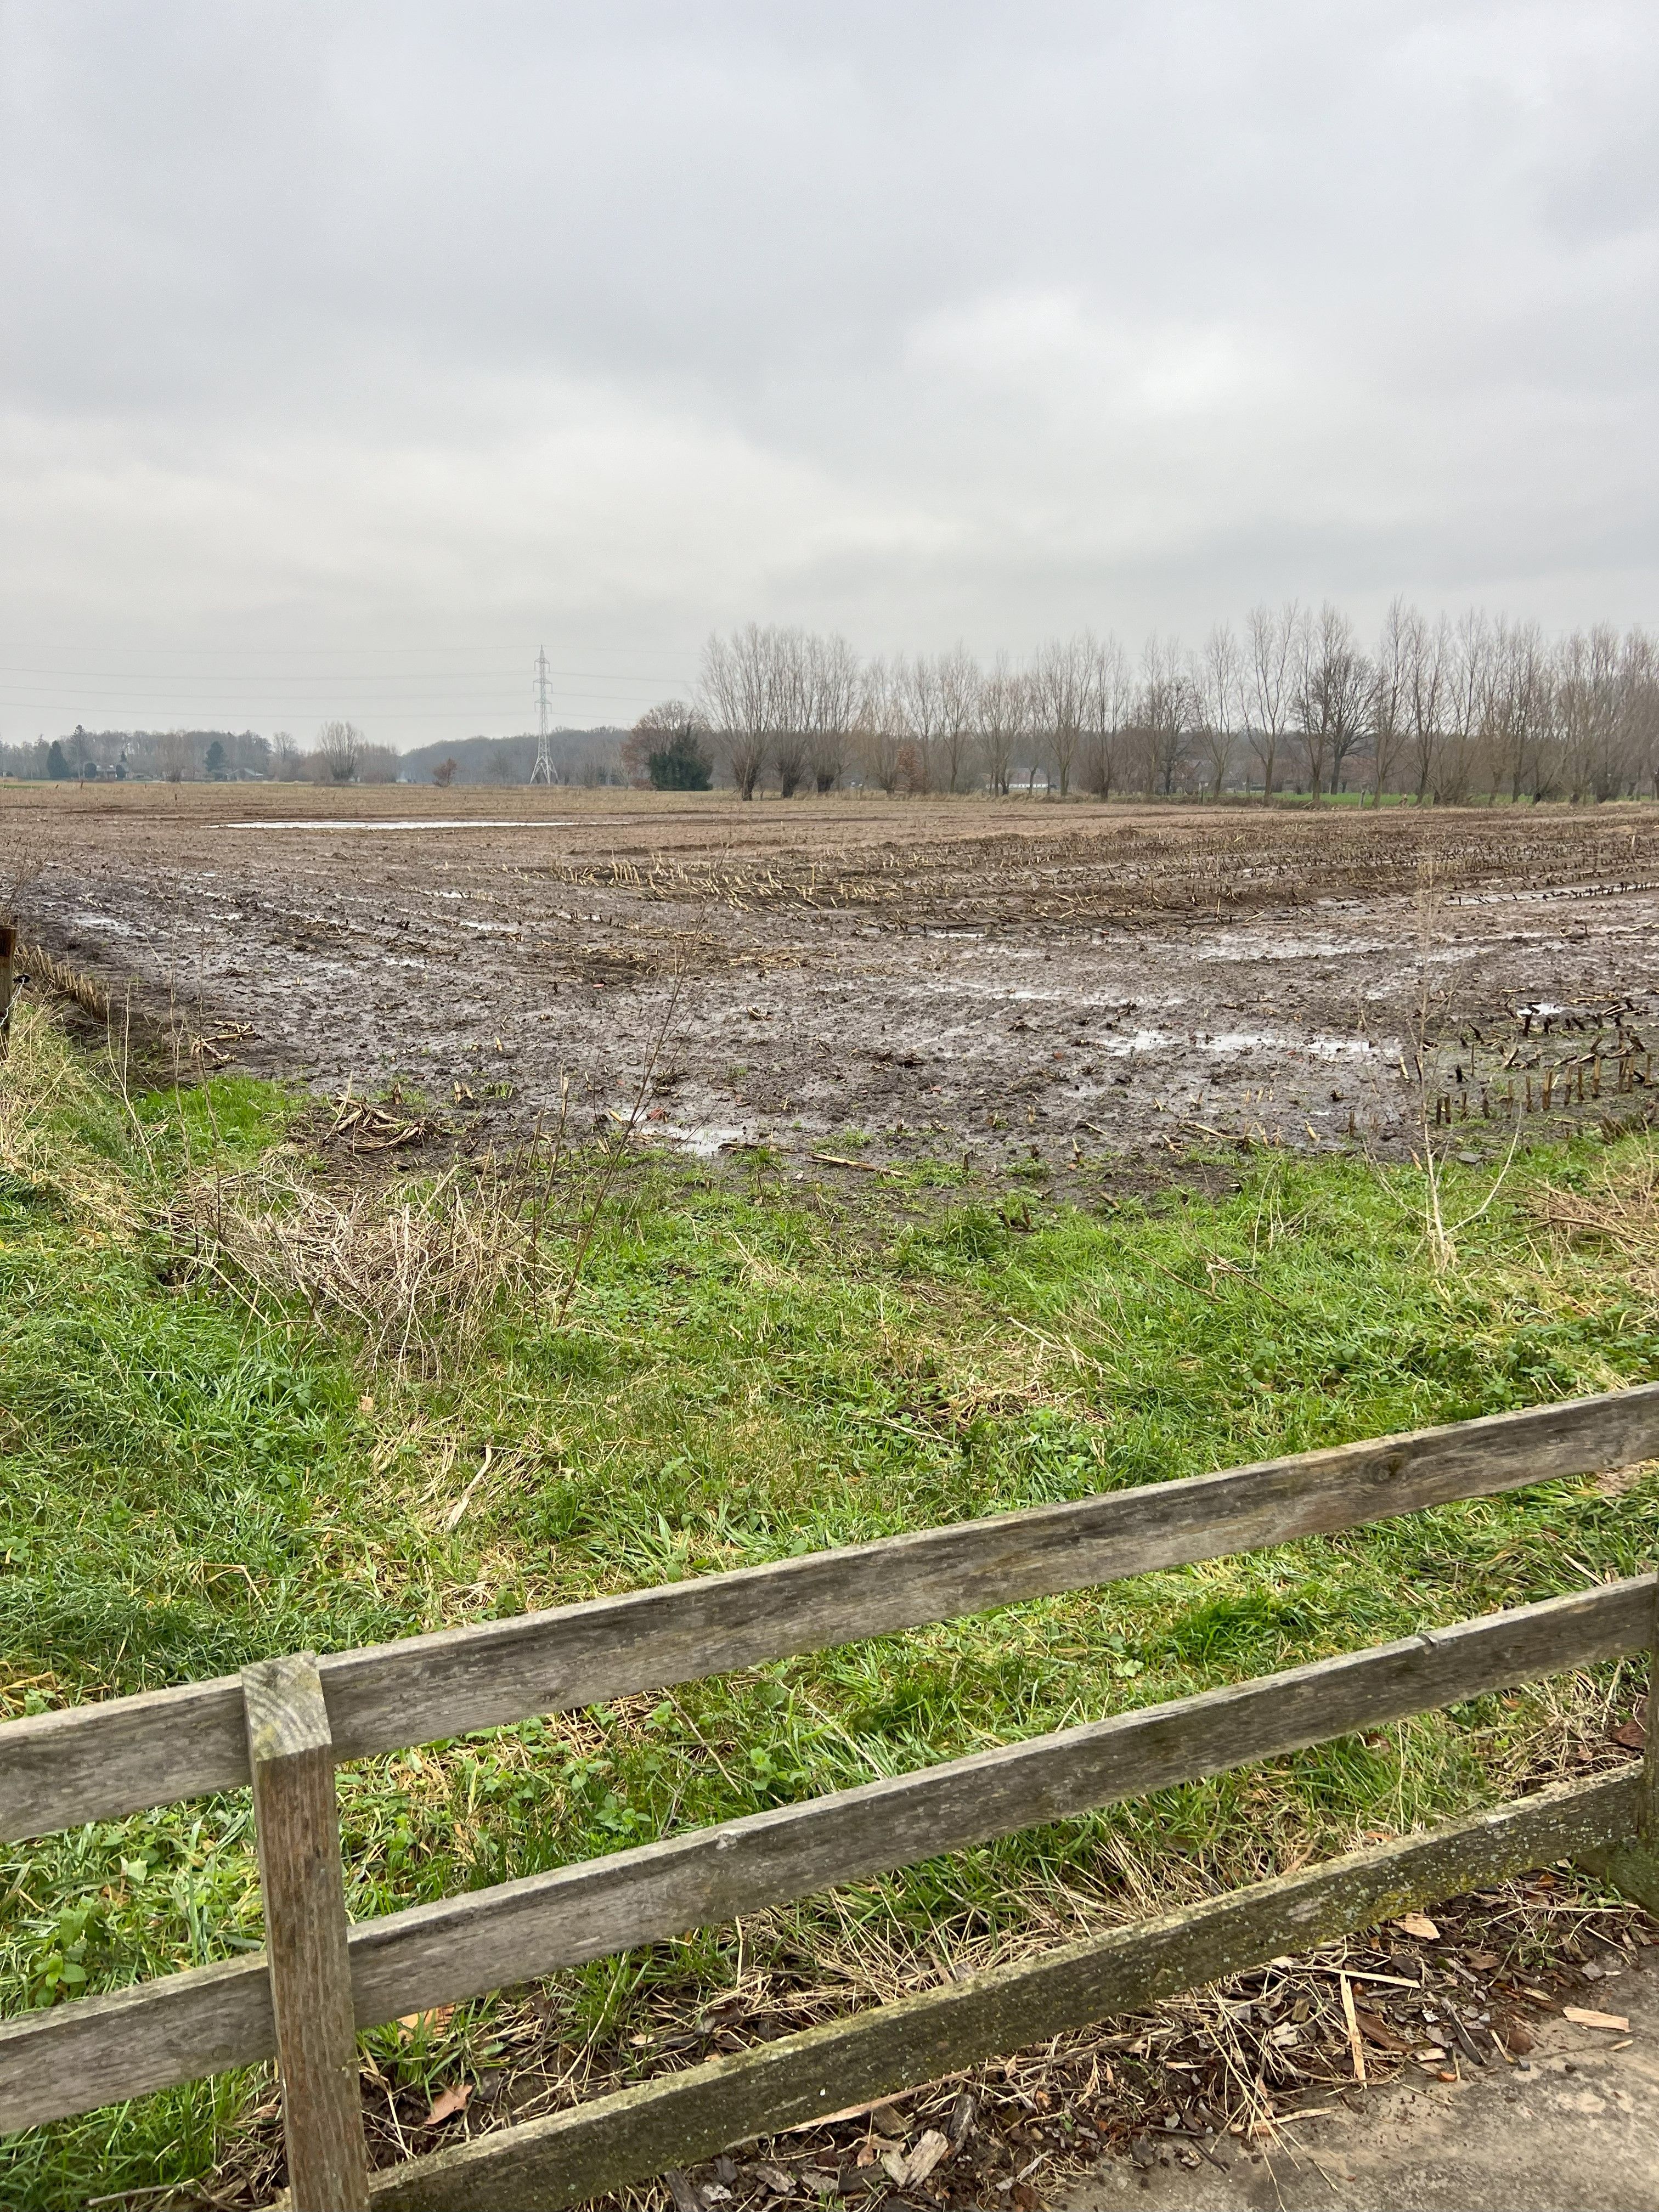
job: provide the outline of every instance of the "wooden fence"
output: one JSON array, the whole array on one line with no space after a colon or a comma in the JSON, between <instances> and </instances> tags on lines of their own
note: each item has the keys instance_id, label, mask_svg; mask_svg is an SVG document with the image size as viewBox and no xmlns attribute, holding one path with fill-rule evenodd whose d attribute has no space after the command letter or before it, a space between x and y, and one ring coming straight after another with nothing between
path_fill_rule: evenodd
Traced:
<instances>
[{"instance_id":1,"label":"wooden fence","mask_svg":"<svg viewBox=\"0 0 1659 2212\"><path fill-rule=\"evenodd\" d=\"M333 1772L337 1763L1053 1594L1659 1456L1659 1384L1050 1506L363 1650L267 1659L231 1677L19 1719L0 1726L0 1837L15 1839L252 1784L266 1928L265 1951L0 2022L0 2128L15 2130L276 2056L295 2212L562 2207L831 2110L905 2087L1540 1863L1576 1856L1659 1911L1659 1687L1650 1693L1646 1760L903 2000L368 2175L358 2081L356 2031L1070 1815L1659 1643L1659 1578L1645 1576L1526 1606L352 1924L345 1916Z\"/></svg>"}]
</instances>

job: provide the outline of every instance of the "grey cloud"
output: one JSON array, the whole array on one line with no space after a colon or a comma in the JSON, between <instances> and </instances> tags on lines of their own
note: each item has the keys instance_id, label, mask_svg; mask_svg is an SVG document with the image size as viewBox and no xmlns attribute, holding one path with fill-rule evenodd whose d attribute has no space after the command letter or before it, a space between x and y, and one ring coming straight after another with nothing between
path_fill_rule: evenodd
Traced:
<instances>
[{"instance_id":1,"label":"grey cloud","mask_svg":"<svg viewBox=\"0 0 1659 2212\"><path fill-rule=\"evenodd\" d=\"M537 641L574 668L614 667L619 711L644 702L711 627L749 617L842 623L870 645L1012 647L1077 623L1200 629L1264 592L1344 593L1367 620L1396 588L1450 605L1479 592L1553 622L1652 611L1658 159L1650 127L1659 41L1644 6L1514 7L759 5L102 4L0 9L0 379L7 665L85 653L173 673L182 701L216 652L322 650L379 665L437 636L501 655L501 678L454 726L501 720ZM440 709L386 688L375 734L431 736ZM290 693L249 686L242 720L276 721ZM88 718L48 684L27 690L28 714ZM21 727L24 694L0 692L0 724Z\"/></svg>"}]
</instances>

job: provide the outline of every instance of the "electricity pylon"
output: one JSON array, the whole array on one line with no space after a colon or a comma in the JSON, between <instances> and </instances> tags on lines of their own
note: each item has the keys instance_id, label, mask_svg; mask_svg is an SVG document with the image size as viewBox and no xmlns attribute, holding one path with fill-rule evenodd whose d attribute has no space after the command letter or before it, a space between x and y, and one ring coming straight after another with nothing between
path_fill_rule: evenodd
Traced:
<instances>
[{"instance_id":1,"label":"electricity pylon","mask_svg":"<svg viewBox=\"0 0 1659 2212\"><path fill-rule=\"evenodd\" d=\"M549 672L544 647L539 650L536 665L539 736L538 758L530 781L532 784L551 785L552 780L548 723L549 704Z\"/></svg>"}]
</instances>

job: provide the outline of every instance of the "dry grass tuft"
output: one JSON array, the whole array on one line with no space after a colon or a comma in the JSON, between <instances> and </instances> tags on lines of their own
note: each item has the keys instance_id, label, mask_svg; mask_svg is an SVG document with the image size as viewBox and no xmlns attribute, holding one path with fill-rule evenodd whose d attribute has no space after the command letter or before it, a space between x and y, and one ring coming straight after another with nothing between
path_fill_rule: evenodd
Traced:
<instances>
[{"instance_id":1,"label":"dry grass tuft","mask_svg":"<svg viewBox=\"0 0 1659 2212\"><path fill-rule=\"evenodd\" d=\"M21 1187L51 1194L101 1234L125 1235L137 1231L142 1218L130 1182L116 1170L105 1152L69 1133L78 1124L94 1122L106 1114L110 1100L67 1042L61 1028L46 1008L23 997L15 1003L6 1049L0 1056L0 1173Z\"/></svg>"},{"instance_id":2,"label":"dry grass tuft","mask_svg":"<svg viewBox=\"0 0 1659 2212\"><path fill-rule=\"evenodd\" d=\"M1534 1200L1540 1215L1562 1244L1589 1243L1615 1251L1624 1263L1631 1285L1641 1295L1659 1303L1659 1151L1650 1147L1642 1155L1604 1166L1589 1188L1580 1191L1547 1186Z\"/></svg>"},{"instance_id":3,"label":"dry grass tuft","mask_svg":"<svg viewBox=\"0 0 1659 2212\"><path fill-rule=\"evenodd\" d=\"M313 1182L295 1154L285 1148L269 1155L250 1173L187 1184L167 1219L191 1265L216 1279L265 1318L277 1317L302 1304L315 1326L343 1330L358 1339L368 1363L388 1360L430 1377L465 1364L502 1310L562 1295L570 1267L563 1246L548 1236L547 1206L557 1171L557 1155L525 1149L501 1169L468 1170L458 1164L423 1187L331 1192Z\"/></svg>"}]
</instances>

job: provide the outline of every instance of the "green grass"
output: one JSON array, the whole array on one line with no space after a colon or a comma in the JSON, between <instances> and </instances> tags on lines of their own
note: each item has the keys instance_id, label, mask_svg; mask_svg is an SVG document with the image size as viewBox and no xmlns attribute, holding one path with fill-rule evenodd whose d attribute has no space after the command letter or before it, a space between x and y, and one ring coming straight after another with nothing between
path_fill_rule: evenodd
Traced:
<instances>
[{"instance_id":1,"label":"green grass","mask_svg":"<svg viewBox=\"0 0 1659 2212\"><path fill-rule=\"evenodd\" d=\"M159 1686L300 1646L329 1649L1654 1376L1659 1323L1616 1252L1555 1249L1536 1225L1539 1185L1652 1174L1650 1135L1522 1156L1446 1272L1429 1264L1420 1176L1344 1158L1257 1157L1231 1194L1071 1208L921 1174L887 1189L814 1189L766 1154L730 1178L646 1160L617 1182L563 1325L550 1299L504 1305L465 1370L421 1382L194 1271L163 1219L185 1180L233 1176L294 1133L290 1099L246 1080L130 1097L32 1016L7 1066L0 1134L0 1272L9 1324L0 1343L0 1615L9 1711ZM1659 1492L1650 1478L1617 1498L1577 1482L1038 1603L349 1768L341 1779L351 1911L362 1916L1650 1565L1659 1533ZM1471 1705L937 1862L744 1926L747 1958L787 1984L838 1972L868 1987L997 1945L1233 1881L1503 1795L1635 1698L1630 1668ZM222 1956L260 1938L246 1796L233 1794L5 1850L0 1976L7 2013ZM0 2152L0 2199L28 2209L202 2175L233 2142L258 2082L236 2075L15 2138ZM562 1978L550 1990L555 2039L613 2045L732 1978L737 1937L727 1929ZM410 2045L374 2038L383 2066L433 2075L488 2058L518 2016L506 2000L470 2007ZM1492 1170L1450 1167L1446 1205L1455 1219L1487 1194ZM573 1219L593 1171L571 1168Z\"/></svg>"}]
</instances>

